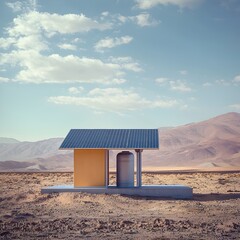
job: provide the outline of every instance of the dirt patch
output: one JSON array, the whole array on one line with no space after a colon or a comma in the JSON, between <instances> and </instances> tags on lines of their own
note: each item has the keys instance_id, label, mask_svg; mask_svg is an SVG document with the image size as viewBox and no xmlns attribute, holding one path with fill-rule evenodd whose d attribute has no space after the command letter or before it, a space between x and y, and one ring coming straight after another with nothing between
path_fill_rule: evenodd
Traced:
<instances>
[{"instance_id":1,"label":"dirt patch","mask_svg":"<svg viewBox=\"0 0 240 240\"><path fill-rule=\"evenodd\" d=\"M191 200L166 200L155 198L135 197L116 195L78 193L40 194L41 187L45 186L65 184L72 184L73 174L69 173L2 173L0 177L0 239L126 239L239 239L240 233L240 188L240 173L189 173L159 174L149 173L143 174L143 184L184 184L193 187L195 197ZM110 179L114 184L115 178L113 174Z\"/></svg>"}]
</instances>

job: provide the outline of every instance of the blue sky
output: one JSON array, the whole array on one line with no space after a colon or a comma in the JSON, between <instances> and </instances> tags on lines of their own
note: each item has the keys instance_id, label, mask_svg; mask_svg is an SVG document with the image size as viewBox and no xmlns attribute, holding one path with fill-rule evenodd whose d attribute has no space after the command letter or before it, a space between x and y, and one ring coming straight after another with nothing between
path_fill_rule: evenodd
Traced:
<instances>
[{"instance_id":1,"label":"blue sky","mask_svg":"<svg viewBox=\"0 0 240 240\"><path fill-rule=\"evenodd\" d=\"M240 1L236 0L131 0L113 0L91 1L64 0L32 1L0 1L0 109L1 113L0 128L0 135L30 141L53 137L64 136L72 128L154 128L166 126L175 126L204 120L217 115L233 111L240 112Z\"/></svg>"}]
</instances>

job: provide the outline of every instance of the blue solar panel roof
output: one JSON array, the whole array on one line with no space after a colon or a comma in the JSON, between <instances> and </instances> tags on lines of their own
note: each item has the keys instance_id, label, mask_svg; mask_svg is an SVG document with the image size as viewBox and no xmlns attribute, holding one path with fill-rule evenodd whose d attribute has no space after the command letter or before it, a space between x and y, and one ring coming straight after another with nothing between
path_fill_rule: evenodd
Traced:
<instances>
[{"instance_id":1,"label":"blue solar panel roof","mask_svg":"<svg viewBox=\"0 0 240 240\"><path fill-rule=\"evenodd\" d=\"M61 145L59 149L159 149L158 129L71 129Z\"/></svg>"}]
</instances>

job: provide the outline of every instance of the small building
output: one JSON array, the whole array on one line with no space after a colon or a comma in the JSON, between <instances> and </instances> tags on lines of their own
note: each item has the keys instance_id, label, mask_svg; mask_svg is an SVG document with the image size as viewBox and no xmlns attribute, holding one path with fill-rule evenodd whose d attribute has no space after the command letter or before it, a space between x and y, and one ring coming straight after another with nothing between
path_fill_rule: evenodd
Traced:
<instances>
[{"instance_id":1,"label":"small building","mask_svg":"<svg viewBox=\"0 0 240 240\"><path fill-rule=\"evenodd\" d=\"M117 149L120 150L132 150L136 152L137 160L136 158L137 182L137 186L141 186L142 151L149 149L159 149L158 129L72 129L64 140L60 148L61 149L74 151L74 187L90 187L109 186L109 150Z\"/></svg>"},{"instance_id":2,"label":"small building","mask_svg":"<svg viewBox=\"0 0 240 240\"><path fill-rule=\"evenodd\" d=\"M158 129L71 129L61 145L60 149L74 151L74 186L55 186L42 188L42 193L61 192L79 192L119 194L162 197L185 198L192 198L192 188L181 185L142 185L142 154L143 150L159 150L159 138ZM116 161L116 186L109 185L109 150L119 150ZM136 181L134 181L134 165L136 165ZM131 151L135 152L136 158L134 160L134 155Z\"/></svg>"}]
</instances>

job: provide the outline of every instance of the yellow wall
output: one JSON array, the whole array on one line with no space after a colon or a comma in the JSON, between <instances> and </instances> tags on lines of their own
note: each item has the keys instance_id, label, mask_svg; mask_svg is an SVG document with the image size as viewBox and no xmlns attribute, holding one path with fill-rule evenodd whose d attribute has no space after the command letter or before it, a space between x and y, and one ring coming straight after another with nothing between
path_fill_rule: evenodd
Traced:
<instances>
[{"instance_id":1,"label":"yellow wall","mask_svg":"<svg viewBox=\"0 0 240 240\"><path fill-rule=\"evenodd\" d=\"M75 187L96 186L105 186L105 158L106 150L102 149L74 149L74 185Z\"/></svg>"}]
</instances>

